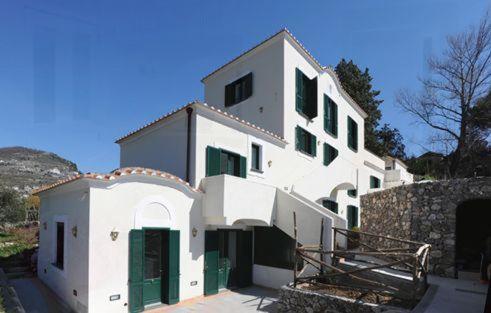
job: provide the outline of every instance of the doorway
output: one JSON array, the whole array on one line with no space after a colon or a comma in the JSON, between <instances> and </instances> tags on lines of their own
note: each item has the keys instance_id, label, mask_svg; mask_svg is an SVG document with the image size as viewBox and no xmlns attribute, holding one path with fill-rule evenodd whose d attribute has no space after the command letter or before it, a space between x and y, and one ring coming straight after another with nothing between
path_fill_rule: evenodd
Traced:
<instances>
[{"instance_id":1,"label":"doorway","mask_svg":"<svg viewBox=\"0 0 491 313\"><path fill-rule=\"evenodd\" d=\"M144 228L140 230L135 229L130 231L129 245L129 308L130 312L140 312L144 310L146 306L157 304L173 304L179 302L179 231L160 228Z\"/></svg>"},{"instance_id":2,"label":"doorway","mask_svg":"<svg viewBox=\"0 0 491 313\"><path fill-rule=\"evenodd\" d=\"M205 278L204 291L205 295L216 294L221 289L231 289L248 286L252 284L252 231L221 229L214 231L205 231Z\"/></svg>"},{"instance_id":3,"label":"doorway","mask_svg":"<svg viewBox=\"0 0 491 313\"><path fill-rule=\"evenodd\" d=\"M456 218L456 256L455 260L457 273L460 271L479 273L483 254L490 254L490 249L489 245L491 240L491 199L477 199L463 202L457 207Z\"/></svg>"}]
</instances>

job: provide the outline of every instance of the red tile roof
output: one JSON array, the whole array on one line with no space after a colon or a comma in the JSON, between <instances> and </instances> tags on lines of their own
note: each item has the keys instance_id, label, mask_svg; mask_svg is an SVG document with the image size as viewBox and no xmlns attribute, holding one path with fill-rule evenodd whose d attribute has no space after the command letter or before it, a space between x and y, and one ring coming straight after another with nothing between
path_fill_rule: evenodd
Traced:
<instances>
[{"instance_id":1,"label":"red tile roof","mask_svg":"<svg viewBox=\"0 0 491 313\"><path fill-rule=\"evenodd\" d=\"M147 168L137 167L127 167L119 169L107 174L89 173L76 175L63 180L57 182L50 185L44 186L34 191L33 190L33 194L37 194L57 187L80 179L90 179L106 181L111 181L119 178L124 176L135 175L139 175L157 177L164 179L173 181L183 185L192 191L202 193L201 190L190 186L189 183L174 175L161 171Z\"/></svg>"},{"instance_id":2,"label":"red tile roof","mask_svg":"<svg viewBox=\"0 0 491 313\"><path fill-rule=\"evenodd\" d=\"M281 141L287 143L282 137L256 125L246 121L225 111L219 109L202 102L195 100L158 118L153 121L148 123L141 127L121 137L114 142L116 143L120 143L132 136L154 125L159 122L168 118L182 111L191 106L195 106L207 109L217 113L223 116L236 121L257 131L263 132L269 136Z\"/></svg>"}]
</instances>

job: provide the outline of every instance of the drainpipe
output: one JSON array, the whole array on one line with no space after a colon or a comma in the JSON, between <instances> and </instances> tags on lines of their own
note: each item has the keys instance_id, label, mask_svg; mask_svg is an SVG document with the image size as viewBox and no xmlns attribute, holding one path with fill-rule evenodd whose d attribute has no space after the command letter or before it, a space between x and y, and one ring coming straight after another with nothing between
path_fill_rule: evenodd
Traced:
<instances>
[{"instance_id":1,"label":"drainpipe","mask_svg":"<svg viewBox=\"0 0 491 313\"><path fill-rule=\"evenodd\" d=\"M188 107L187 109L186 107L187 117L187 141L186 162L186 182L190 183L190 165L191 135L191 126L193 108L192 107Z\"/></svg>"}]
</instances>

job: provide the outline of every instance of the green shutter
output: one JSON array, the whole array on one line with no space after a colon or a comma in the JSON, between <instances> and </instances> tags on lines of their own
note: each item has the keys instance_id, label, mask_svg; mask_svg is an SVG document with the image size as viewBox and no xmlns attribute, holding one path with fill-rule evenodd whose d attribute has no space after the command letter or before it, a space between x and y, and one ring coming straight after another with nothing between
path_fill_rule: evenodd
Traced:
<instances>
[{"instance_id":1,"label":"green shutter","mask_svg":"<svg viewBox=\"0 0 491 313\"><path fill-rule=\"evenodd\" d=\"M245 157L241 156L239 161L240 165L240 177L245 178L247 177L247 159Z\"/></svg>"},{"instance_id":2,"label":"green shutter","mask_svg":"<svg viewBox=\"0 0 491 313\"><path fill-rule=\"evenodd\" d=\"M310 138L311 142L311 149L310 153L312 156L316 156L317 146L317 141L316 136L311 134Z\"/></svg>"},{"instance_id":3,"label":"green shutter","mask_svg":"<svg viewBox=\"0 0 491 313\"><path fill-rule=\"evenodd\" d=\"M348 217L347 223L348 229L352 229L354 227L358 227L358 207L352 205L348 205L347 208L347 219Z\"/></svg>"},{"instance_id":4,"label":"green shutter","mask_svg":"<svg viewBox=\"0 0 491 313\"><path fill-rule=\"evenodd\" d=\"M352 197L357 197L357 190L355 189L349 189L347 192L348 195Z\"/></svg>"},{"instance_id":5,"label":"green shutter","mask_svg":"<svg viewBox=\"0 0 491 313\"><path fill-rule=\"evenodd\" d=\"M338 111L337 104L333 102L331 102L332 109L331 112L332 134L336 136L337 136L337 127L338 129L337 121L338 117L337 116L338 114L337 109Z\"/></svg>"},{"instance_id":6,"label":"green shutter","mask_svg":"<svg viewBox=\"0 0 491 313\"><path fill-rule=\"evenodd\" d=\"M358 132L357 123L353 121L353 143L355 151L357 151L358 143Z\"/></svg>"},{"instance_id":7,"label":"green shutter","mask_svg":"<svg viewBox=\"0 0 491 313\"><path fill-rule=\"evenodd\" d=\"M328 132L330 131L330 127L329 123L330 119L330 111L329 100L328 96L324 94L324 130Z\"/></svg>"},{"instance_id":8,"label":"green shutter","mask_svg":"<svg viewBox=\"0 0 491 313\"><path fill-rule=\"evenodd\" d=\"M357 151L358 141L358 131L357 124L353 119L348 116L347 118L348 134L348 146L354 150Z\"/></svg>"},{"instance_id":9,"label":"green shutter","mask_svg":"<svg viewBox=\"0 0 491 313\"><path fill-rule=\"evenodd\" d=\"M306 76L307 86L307 95L305 103L304 111L305 115L311 119L315 118L317 115L317 102L318 104L317 97L317 77L313 78L315 79L309 80Z\"/></svg>"},{"instance_id":10,"label":"green shutter","mask_svg":"<svg viewBox=\"0 0 491 313\"><path fill-rule=\"evenodd\" d=\"M207 147L206 156L206 174L207 178L209 176L220 175L220 149L215 148L210 146Z\"/></svg>"},{"instance_id":11,"label":"green shutter","mask_svg":"<svg viewBox=\"0 0 491 313\"><path fill-rule=\"evenodd\" d=\"M299 112L303 112L304 106L303 95L304 93L303 74L297 67L296 70L296 110Z\"/></svg>"},{"instance_id":12,"label":"green shutter","mask_svg":"<svg viewBox=\"0 0 491 313\"><path fill-rule=\"evenodd\" d=\"M326 143L324 143L324 165L328 166L338 155L338 150Z\"/></svg>"},{"instance_id":13,"label":"green shutter","mask_svg":"<svg viewBox=\"0 0 491 313\"><path fill-rule=\"evenodd\" d=\"M162 292L163 302L167 304L174 304L179 302L180 272L180 234L179 230L168 230L168 260L165 261L166 267L164 270L164 275L165 279L162 285Z\"/></svg>"},{"instance_id":14,"label":"green shutter","mask_svg":"<svg viewBox=\"0 0 491 313\"><path fill-rule=\"evenodd\" d=\"M323 150L324 156L323 163L326 167L329 163L329 154L328 156L329 151L328 151L329 149L328 144L324 143L323 146L324 149Z\"/></svg>"},{"instance_id":15,"label":"green shutter","mask_svg":"<svg viewBox=\"0 0 491 313\"><path fill-rule=\"evenodd\" d=\"M296 126L295 131L295 145L297 150L300 150L301 144L301 128L298 126Z\"/></svg>"},{"instance_id":16,"label":"green shutter","mask_svg":"<svg viewBox=\"0 0 491 313\"><path fill-rule=\"evenodd\" d=\"M133 313L134 312L141 312L144 310L143 301L143 231L134 229L130 231L129 236L129 311Z\"/></svg>"},{"instance_id":17,"label":"green shutter","mask_svg":"<svg viewBox=\"0 0 491 313\"><path fill-rule=\"evenodd\" d=\"M205 231L205 244L204 267L204 294L207 295L218 294L218 261L219 257L218 244L218 231Z\"/></svg>"}]
</instances>

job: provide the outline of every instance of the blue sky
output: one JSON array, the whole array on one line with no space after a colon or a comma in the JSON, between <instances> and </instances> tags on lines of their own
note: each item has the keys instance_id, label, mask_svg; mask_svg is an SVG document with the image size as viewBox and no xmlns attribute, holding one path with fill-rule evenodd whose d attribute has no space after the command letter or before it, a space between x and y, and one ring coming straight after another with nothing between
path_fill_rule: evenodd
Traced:
<instances>
[{"instance_id":1,"label":"blue sky","mask_svg":"<svg viewBox=\"0 0 491 313\"><path fill-rule=\"evenodd\" d=\"M419 89L418 77L426 75L425 56L440 53L444 47L446 35L461 31L476 23L490 6L488 0L452 0L290 1L130 1L0 0L0 146L20 145L51 151L77 163L81 171L106 172L119 166L119 149L114 140L124 134L193 99L203 99L203 88L200 79L216 68L286 26L311 52L323 65L336 65L341 58L352 59L361 67L369 67L375 88L381 90L383 121L401 130L410 154L420 154L430 132L394 106L394 93L401 88Z\"/></svg>"}]
</instances>

